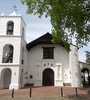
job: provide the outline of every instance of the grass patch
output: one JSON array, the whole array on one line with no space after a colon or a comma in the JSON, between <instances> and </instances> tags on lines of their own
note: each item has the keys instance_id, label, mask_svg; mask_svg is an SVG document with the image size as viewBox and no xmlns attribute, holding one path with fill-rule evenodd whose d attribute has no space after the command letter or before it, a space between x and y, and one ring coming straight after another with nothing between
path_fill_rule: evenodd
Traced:
<instances>
[{"instance_id":1,"label":"grass patch","mask_svg":"<svg viewBox=\"0 0 90 100\"><path fill-rule=\"evenodd\" d=\"M0 97L0 100L87 100L86 97L36 97L38 98L31 97L33 98L25 97L27 98L23 97L18 97L14 98L8 97L4 98L6 97L2 97L1 99Z\"/></svg>"}]
</instances>

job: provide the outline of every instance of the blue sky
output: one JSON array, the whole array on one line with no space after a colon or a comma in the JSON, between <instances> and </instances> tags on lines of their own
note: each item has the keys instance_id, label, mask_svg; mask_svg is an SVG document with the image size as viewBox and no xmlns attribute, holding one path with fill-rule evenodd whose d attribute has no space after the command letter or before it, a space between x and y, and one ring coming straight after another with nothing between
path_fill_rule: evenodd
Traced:
<instances>
[{"instance_id":1,"label":"blue sky","mask_svg":"<svg viewBox=\"0 0 90 100\"><path fill-rule=\"evenodd\" d=\"M25 21L27 26L26 29L26 41L29 42L46 33L47 32L51 32L51 29L52 27L50 23L50 18L45 18L44 16L40 19L41 18L37 18L39 17L35 15L27 15L26 12L27 6L26 5L22 5L20 1L22 0L0 0L0 14L3 13L6 15L8 15L14 11L14 10L13 6L16 5L17 7L17 13L20 13ZM86 48L86 46L80 49L79 49L78 53L79 51L79 60L84 62L85 60L85 52L83 51L88 51L86 50L90 51L90 43Z\"/></svg>"}]
</instances>

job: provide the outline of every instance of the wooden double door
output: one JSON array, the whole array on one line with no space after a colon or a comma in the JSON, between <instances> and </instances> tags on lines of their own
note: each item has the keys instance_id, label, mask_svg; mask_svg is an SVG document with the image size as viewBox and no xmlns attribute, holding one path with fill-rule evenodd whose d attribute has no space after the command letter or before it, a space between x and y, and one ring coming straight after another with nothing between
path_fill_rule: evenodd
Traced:
<instances>
[{"instance_id":1,"label":"wooden double door","mask_svg":"<svg viewBox=\"0 0 90 100\"><path fill-rule=\"evenodd\" d=\"M48 68L44 70L43 73L43 86L54 86L54 71L52 69Z\"/></svg>"}]
</instances>

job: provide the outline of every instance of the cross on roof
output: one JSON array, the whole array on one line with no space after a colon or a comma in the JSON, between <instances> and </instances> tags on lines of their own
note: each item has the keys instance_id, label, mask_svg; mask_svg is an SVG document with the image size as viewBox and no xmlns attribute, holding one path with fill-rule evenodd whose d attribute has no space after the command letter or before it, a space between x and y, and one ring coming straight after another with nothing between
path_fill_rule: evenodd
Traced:
<instances>
[{"instance_id":1,"label":"cross on roof","mask_svg":"<svg viewBox=\"0 0 90 100\"><path fill-rule=\"evenodd\" d=\"M15 5L13 7L15 12L16 10L17 12L17 6Z\"/></svg>"}]
</instances>

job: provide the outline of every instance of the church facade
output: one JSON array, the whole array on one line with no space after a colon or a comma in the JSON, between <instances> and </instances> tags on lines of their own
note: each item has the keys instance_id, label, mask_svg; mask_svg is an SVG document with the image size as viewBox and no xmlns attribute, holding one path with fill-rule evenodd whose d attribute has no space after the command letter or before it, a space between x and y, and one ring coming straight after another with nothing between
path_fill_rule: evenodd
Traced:
<instances>
[{"instance_id":1,"label":"church facade","mask_svg":"<svg viewBox=\"0 0 90 100\"><path fill-rule=\"evenodd\" d=\"M77 46L73 45L70 45L70 50L69 52L65 49L63 44L54 44L51 42L52 38L51 34L49 33L47 33L40 37L29 43L26 42L25 37L25 31L26 25L21 15L14 12L13 13L7 16L6 17L3 13L0 17L0 89L6 88L11 89L18 89L22 88L26 85L41 86L63 86L80 87L82 86L81 77L81 67L83 66L78 60L78 50Z\"/></svg>"}]
</instances>

